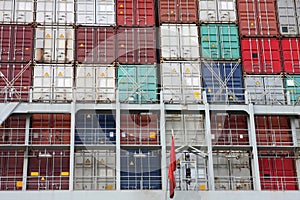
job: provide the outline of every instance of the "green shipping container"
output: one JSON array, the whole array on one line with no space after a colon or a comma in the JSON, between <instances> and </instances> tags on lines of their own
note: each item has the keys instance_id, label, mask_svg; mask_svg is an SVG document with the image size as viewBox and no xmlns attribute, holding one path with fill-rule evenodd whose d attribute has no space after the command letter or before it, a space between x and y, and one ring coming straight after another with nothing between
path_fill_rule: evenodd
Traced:
<instances>
[{"instance_id":1,"label":"green shipping container","mask_svg":"<svg viewBox=\"0 0 300 200\"><path fill-rule=\"evenodd\" d=\"M300 103L300 75L287 75L285 79L285 83L286 91L289 92L289 96L290 104L295 105L299 105Z\"/></svg>"},{"instance_id":2,"label":"green shipping container","mask_svg":"<svg viewBox=\"0 0 300 200\"><path fill-rule=\"evenodd\" d=\"M157 102L157 69L155 65L118 65L118 84L119 96L120 102L133 103L153 103Z\"/></svg>"},{"instance_id":3,"label":"green shipping container","mask_svg":"<svg viewBox=\"0 0 300 200\"><path fill-rule=\"evenodd\" d=\"M240 47L239 42L238 29L236 25L232 24L204 24L200 26L201 42L202 58L212 60L236 60L240 58Z\"/></svg>"}]
</instances>

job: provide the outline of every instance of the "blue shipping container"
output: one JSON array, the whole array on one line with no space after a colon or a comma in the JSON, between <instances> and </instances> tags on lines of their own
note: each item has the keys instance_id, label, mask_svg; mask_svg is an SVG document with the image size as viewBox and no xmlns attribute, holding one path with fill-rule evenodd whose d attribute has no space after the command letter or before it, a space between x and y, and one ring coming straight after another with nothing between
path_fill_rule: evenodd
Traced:
<instances>
[{"instance_id":1,"label":"blue shipping container","mask_svg":"<svg viewBox=\"0 0 300 200\"><path fill-rule=\"evenodd\" d=\"M155 65L118 65L118 84L119 96L120 102L135 103L153 103L157 101L157 70Z\"/></svg>"},{"instance_id":2,"label":"blue shipping container","mask_svg":"<svg viewBox=\"0 0 300 200\"><path fill-rule=\"evenodd\" d=\"M115 144L116 142L116 129L115 116L111 114L107 114L87 113L80 113L76 114L76 125L75 138L75 144L103 145L108 144Z\"/></svg>"},{"instance_id":3,"label":"blue shipping container","mask_svg":"<svg viewBox=\"0 0 300 200\"><path fill-rule=\"evenodd\" d=\"M212 103L236 102L234 103L244 102L243 81L242 73L242 69L240 63L227 63L213 62L211 63L207 62L203 62L202 65L203 83L203 87L205 88L207 96L207 100Z\"/></svg>"},{"instance_id":4,"label":"blue shipping container","mask_svg":"<svg viewBox=\"0 0 300 200\"><path fill-rule=\"evenodd\" d=\"M157 190L162 188L161 177L161 154L160 150L153 150L151 151L143 149L139 149L135 150L121 150L121 190L139 190L141 189L146 190Z\"/></svg>"}]
</instances>

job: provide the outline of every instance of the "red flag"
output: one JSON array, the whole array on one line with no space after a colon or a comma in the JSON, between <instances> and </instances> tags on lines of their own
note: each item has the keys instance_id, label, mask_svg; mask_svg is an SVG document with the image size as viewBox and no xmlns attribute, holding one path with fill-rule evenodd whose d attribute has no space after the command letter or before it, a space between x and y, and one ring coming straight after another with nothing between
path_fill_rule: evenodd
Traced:
<instances>
[{"instance_id":1,"label":"red flag","mask_svg":"<svg viewBox=\"0 0 300 200\"><path fill-rule=\"evenodd\" d=\"M176 182L174 174L174 172L176 169L176 160L175 149L174 140L174 136L172 135L171 151L170 154L170 160L168 173L168 177L170 180L169 179L170 185L169 183L170 187L170 198L173 198L174 196L174 191L176 186Z\"/></svg>"}]
</instances>

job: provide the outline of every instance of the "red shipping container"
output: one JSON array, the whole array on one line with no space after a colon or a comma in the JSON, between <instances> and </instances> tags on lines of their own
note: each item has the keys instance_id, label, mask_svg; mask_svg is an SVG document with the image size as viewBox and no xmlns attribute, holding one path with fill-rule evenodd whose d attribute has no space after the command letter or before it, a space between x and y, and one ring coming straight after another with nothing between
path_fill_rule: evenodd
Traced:
<instances>
[{"instance_id":1,"label":"red shipping container","mask_svg":"<svg viewBox=\"0 0 300 200\"><path fill-rule=\"evenodd\" d=\"M29 152L28 165L27 190L69 190L69 173L70 155L69 151L65 151L43 150L41 151L33 151Z\"/></svg>"},{"instance_id":2,"label":"red shipping container","mask_svg":"<svg viewBox=\"0 0 300 200\"><path fill-rule=\"evenodd\" d=\"M281 40L281 45L283 57L283 63L284 71L288 73L295 74L300 74L300 39L298 38L286 38Z\"/></svg>"},{"instance_id":3,"label":"red shipping container","mask_svg":"<svg viewBox=\"0 0 300 200\"><path fill-rule=\"evenodd\" d=\"M197 18L198 15L197 10L197 5L196 0L159 0L159 19L160 23L197 23L198 19Z\"/></svg>"},{"instance_id":4,"label":"red shipping container","mask_svg":"<svg viewBox=\"0 0 300 200\"><path fill-rule=\"evenodd\" d=\"M212 145L249 145L248 129L247 120L247 116L245 115L222 115L222 113L218 114L212 114L211 117L211 127L212 141Z\"/></svg>"},{"instance_id":5,"label":"red shipping container","mask_svg":"<svg viewBox=\"0 0 300 200\"><path fill-rule=\"evenodd\" d=\"M26 121L26 117L24 116L11 116L5 120L0 127L0 140L1 138L0 144L25 144L25 137Z\"/></svg>"},{"instance_id":6,"label":"red shipping container","mask_svg":"<svg viewBox=\"0 0 300 200\"><path fill-rule=\"evenodd\" d=\"M297 186L296 173L294 161L292 158L278 157L267 156L269 155L262 157L259 158L259 164L261 180L261 189L264 190L297 190Z\"/></svg>"},{"instance_id":7,"label":"red shipping container","mask_svg":"<svg viewBox=\"0 0 300 200\"><path fill-rule=\"evenodd\" d=\"M154 26L155 24L155 13L154 11L155 5L153 0L117 0L117 25L122 26Z\"/></svg>"},{"instance_id":8,"label":"red shipping container","mask_svg":"<svg viewBox=\"0 0 300 200\"><path fill-rule=\"evenodd\" d=\"M3 101L28 101L29 99L29 93L31 85L32 71L32 67L29 62L29 64L19 64L5 63L1 63L0 66L0 102Z\"/></svg>"},{"instance_id":9,"label":"red shipping container","mask_svg":"<svg viewBox=\"0 0 300 200\"><path fill-rule=\"evenodd\" d=\"M51 145L70 144L70 134L71 122L71 118L70 114L33 114L31 120L31 125L30 140L31 144L46 144Z\"/></svg>"},{"instance_id":10,"label":"red shipping container","mask_svg":"<svg viewBox=\"0 0 300 200\"><path fill-rule=\"evenodd\" d=\"M0 150L0 190L22 190L22 186L23 172L24 152L20 150L19 151L13 150Z\"/></svg>"},{"instance_id":11,"label":"red shipping container","mask_svg":"<svg viewBox=\"0 0 300 200\"><path fill-rule=\"evenodd\" d=\"M30 26L18 25L1 25L0 28L0 50L1 54L0 59L1 62L28 62L32 60L33 50L33 34L34 32L32 27Z\"/></svg>"},{"instance_id":12,"label":"red shipping container","mask_svg":"<svg viewBox=\"0 0 300 200\"><path fill-rule=\"evenodd\" d=\"M260 146L292 146L293 144L292 139L292 135L290 125L290 121L288 117L284 116L255 116L255 123L256 131L257 145Z\"/></svg>"},{"instance_id":13,"label":"red shipping container","mask_svg":"<svg viewBox=\"0 0 300 200\"><path fill-rule=\"evenodd\" d=\"M118 53L118 62L123 64L151 64L156 62L156 32L155 28L119 28L117 35L118 43L117 41L118 47L117 45Z\"/></svg>"},{"instance_id":14,"label":"red shipping container","mask_svg":"<svg viewBox=\"0 0 300 200\"><path fill-rule=\"evenodd\" d=\"M243 71L249 74L278 74L282 72L281 65L281 61L279 43L279 39L269 38L245 38L241 40L241 44L242 58Z\"/></svg>"},{"instance_id":15,"label":"red shipping container","mask_svg":"<svg viewBox=\"0 0 300 200\"><path fill-rule=\"evenodd\" d=\"M76 37L77 61L84 63L107 63L107 64L115 62L115 29L112 27L81 27L81 26L76 29Z\"/></svg>"},{"instance_id":16,"label":"red shipping container","mask_svg":"<svg viewBox=\"0 0 300 200\"><path fill-rule=\"evenodd\" d=\"M159 125L158 118L156 114L121 114L120 123L121 144L132 144L141 145L139 144L148 145L155 145L159 144Z\"/></svg>"},{"instance_id":17,"label":"red shipping container","mask_svg":"<svg viewBox=\"0 0 300 200\"><path fill-rule=\"evenodd\" d=\"M245 36L280 36L278 31L276 13L275 0L259 0L261 1L253 0L237 0L240 35Z\"/></svg>"}]
</instances>

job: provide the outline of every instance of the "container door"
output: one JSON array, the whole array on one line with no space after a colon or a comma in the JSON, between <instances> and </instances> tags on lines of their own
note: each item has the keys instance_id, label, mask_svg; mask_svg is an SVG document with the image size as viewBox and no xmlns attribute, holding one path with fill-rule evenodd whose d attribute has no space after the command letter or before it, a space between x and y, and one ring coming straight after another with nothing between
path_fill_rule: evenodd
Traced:
<instances>
[{"instance_id":1,"label":"container door","mask_svg":"<svg viewBox=\"0 0 300 200\"><path fill-rule=\"evenodd\" d=\"M117 24L122 26L130 26L135 25L135 13L137 8L136 7L137 2L133 0L117 0Z\"/></svg>"},{"instance_id":2,"label":"container door","mask_svg":"<svg viewBox=\"0 0 300 200\"><path fill-rule=\"evenodd\" d=\"M182 25L179 31L180 49L179 48L180 53L180 57L184 59L190 59L195 60L199 58L199 42L197 26L195 25Z\"/></svg>"},{"instance_id":3,"label":"container door","mask_svg":"<svg viewBox=\"0 0 300 200\"><path fill-rule=\"evenodd\" d=\"M295 11L295 4L287 1L285 0L281 0L277 1L277 8L279 24L280 29L280 33L283 35L296 35L298 34L297 19Z\"/></svg>"},{"instance_id":4,"label":"container door","mask_svg":"<svg viewBox=\"0 0 300 200\"><path fill-rule=\"evenodd\" d=\"M202 53L202 57L208 59L218 59L220 58L219 45L219 35L218 26L214 24L210 24L212 25L202 25L200 26L201 36L201 43Z\"/></svg>"},{"instance_id":5,"label":"container door","mask_svg":"<svg viewBox=\"0 0 300 200\"><path fill-rule=\"evenodd\" d=\"M134 63L136 62L135 57L135 50L136 52L135 45L135 29L124 28L118 30L118 47L117 45L118 51L118 61L121 63Z\"/></svg>"},{"instance_id":6,"label":"container door","mask_svg":"<svg viewBox=\"0 0 300 200\"><path fill-rule=\"evenodd\" d=\"M107 26L114 25L116 24L115 13L115 1L113 0L107 0L103 1L96 1L96 7L97 5L96 12L96 21L95 23L100 25Z\"/></svg>"},{"instance_id":7,"label":"container door","mask_svg":"<svg viewBox=\"0 0 300 200\"><path fill-rule=\"evenodd\" d=\"M269 76L271 77L265 76L264 78L265 92L266 104L274 104L285 105L285 96L284 91L283 80L281 77L277 76Z\"/></svg>"},{"instance_id":8,"label":"container door","mask_svg":"<svg viewBox=\"0 0 300 200\"><path fill-rule=\"evenodd\" d=\"M183 99L184 103L198 103L202 101L202 96L201 92L202 88L202 78L200 69L200 63L192 62L183 62L181 63L182 73L182 85Z\"/></svg>"},{"instance_id":9,"label":"container door","mask_svg":"<svg viewBox=\"0 0 300 200\"><path fill-rule=\"evenodd\" d=\"M54 91L54 100L59 101L70 101L72 100L72 96L73 78L73 67L69 66L63 66L57 65L59 66L55 66L53 75L54 77L53 81Z\"/></svg>"},{"instance_id":10,"label":"container door","mask_svg":"<svg viewBox=\"0 0 300 200\"><path fill-rule=\"evenodd\" d=\"M297 0L295 6L296 13L298 25L298 30L297 30L299 34L300 32L300 1Z\"/></svg>"},{"instance_id":11,"label":"container door","mask_svg":"<svg viewBox=\"0 0 300 200\"><path fill-rule=\"evenodd\" d=\"M83 0L77 0L76 3L76 13L77 21L76 19L77 24L86 25L91 25L96 23L95 15L96 11L96 4L94 0L89 1ZM103 2L102 0L101 2Z\"/></svg>"},{"instance_id":12,"label":"container door","mask_svg":"<svg viewBox=\"0 0 300 200\"><path fill-rule=\"evenodd\" d=\"M299 104L300 98L300 76L298 75L287 75L287 77L285 79L285 83L286 89L289 93L290 97L289 98L290 104L295 105Z\"/></svg>"},{"instance_id":13,"label":"container door","mask_svg":"<svg viewBox=\"0 0 300 200\"><path fill-rule=\"evenodd\" d=\"M14 2L10 0L4 0L0 2L0 21L2 22L6 22L10 23L14 21L13 15L14 13Z\"/></svg>"},{"instance_id":14,"label":"container door","mask_svg":"<svg viewBox=\"0 0 300 200\"><path fill-rule=\"evenodd\" d=\"M135 18L135 24L139 25L140 26L153 26L155 25L155 21L154 12L155 5L153 0L140 0L136 1L136 10L137 12Z\"/></svg>"},{"instance_id":15,"label":"container door","mask_svg":"<svg viewBox=\"0 0 300 200\"><path fill-rule=\"evenodd\" d=\"M250 103L251 102L255 104L266 104L265 94L265 90L264 81L263 77L259 76L246 76L244 80L245 86Z\"/></svg>"},{"instance_id":16,"label":"container door","mask_svg":"<svg viewBox=\"0 0 300 200\"><path fill-rule=\"evenodd\" d=\"M184 121L185 145L196 146L200 146L205 145L205 141L204 122L203 115L199 114L185 114L184 117Z\"/></svg>"},{"instance_id":17,"label":"container door","mask_svg":"<svg viewBox=\"0 0 300 200\"><path fill-rule=\"evenodd\" d=\"M113 102L116 100L115 95L116 86L115 79L115 68L112 66L103 67L105 66L101 66L96 68L96 92L97 98L96 96L97 101Z\"/></svg>"},{"instance_id":18,"label":"container door","mask_svg":"<svg viewBox=\"0 0 300 200\"><path fill-rule=\"evenodd\" d=\"M282 39L281 42L282 54L283 54L282 58L283 58L284 71L288 73L296 74L300 74L300 40L297 38L290 38L288 39Z\"/></svg>"},{"instance_id":19,"label":"container door","mask_svg":"<svg viewBox=\"0 0 300 200\"><path fill-rule=\"evenodd\" d=\"M52 82L53 84L53 67L50 65L37 65L35 66L34 67L33 86L33 100L45 101L49 101L53 99Z\"/></svg>"},{"instance_id":20,"label":"container door","mask_svg":"<svg viewBox=\"0 0 300 200\"><path fill-rule=\"evenodd\" d=\"M90 190L95 188L91 187L94 185L93 180L93 172L92 167L94 163L93 161L94 161L91 153L85 152L78 152L80 153L75 153L75 160L74 179L74 189L77 190Z\"/></svg>"},{"instance_id":21,"label":"container door","mask_svg":"<svg viewBox=\"0 0 300 200\"><path fill-rule=\"evenodd\" d=\"M220 26L219 27L219 34L220 50L221 58L225 59L226 60L236 60L240 58L240 49L239 42L238 27L234 25L222 25Z\"/></svg>"},{"instance_id":22,"label":"container door","mask_svg":"<svg viewBox=\"0 0 300 200\"><path fill-rule=\"evenodd\" d=\"M70 25L74 24L75 20L74 19L74 1L72 0L60 0L56 2L56 14L55 12L56 19L55 19L58 24L70 24Z\"/></svg>"},{"instance_id":23,"label":"container door","mask_svg":"<svg viewBox=\"0 0 300 200\"><path fill-rule=\"evenodd\" d=\"M279 40L275 39L271 39L269 38L267 39L261 39L260 42L260 51L261 61L260 65L262 68L262 72L270 74L279 73L282 71L281 66L281 61L279 44Z\"/></svg>"},{"instance_id":24,"label":"container door","mask_svg":"<svg viewBox=\"0 0 300 200\"><path fill-rule=\"evenodd\" d=\"M163 62L161 65L162 78L163 96L164 102L171 103L180 103L182 100L182 95L181 90L182 92L181 68L180 63L172 62Z\"/></svg>"},{"instance_id":25,"label":"container door","mask_svg":"<svg viewBox=\"0 0 300 200\"><path fill-rule=\"evenodd\" d=\"M38 0L37 3L37 10L36 19L38 23L46 24L50 24L55 23L57 22L55 18L56 6L56 1Z\"/></svg>"},{"instance_id":26,"label":"container door","mask_svg":"<svg viewBox=\"0 0 300 200\"><path fill-rule=\"evenodd\" d=\"M119 94L119 98L121 102L137 102L138 100L138 95L136 94L138 87L138 85L136 81L136 76L137 70L136 72L136 67L132 66L119 66L118 69L118 84Z\"/></svg>"},{"instance_id":27,"label":"container door","mask_svg":"<svg viewBox=\"0 0 300 200\"><path fill-rule=\"evenodd\" d=\"M218 4L218 11L216 13L218 12L218 21L221 22L236 22L237 18L236 13L236 1L234 0L219 0L221 1L216 1Z\"/></svg>"},{"instance_id":28,"label":"container door","mask_svg":"<svg viewBox=\"0 0 300 200\"><path fill-rule=\"evenodd\" d=\"M199 0L199 7L198 5L199 11L199 18L200 22L214 22L218 21L218 17L217 16L218 12L217 11L217 7L216 0Z\"/></svg>"},{"instance_id":29,"label":"container door","mask_svg":"<svg viewBox=\"0 0 300 200\"><path fill-rule=\"evenodd\" d=\"M172 130L174 134L174 143L179 146L183 146L186 145L185 141L185 137L184 133L185 131L183 121L184 121L183 114L166 114L166 120L165 124L166 128L165 127L166 141L166 145L171 147Z\"/></svg>"},{"instance_id":30,"label":"container door","mask_svg":"<svg viewBox=\"0 0 300 200\"><path fill-rule=\"evenodd\" d=\"M95 92L96 80L96 70L94 66L92 64L91 66L87 65L78 65L76 69L76 99L79 101L92 101L96 99L95 95L96 91Z\"/></svg>"},{"instance_id":31,"label":"container door","mask_svg":"<svg viewBox=\"0 0 300 200\"><path fill-rule=\"evenodd\" d=\"M139 101L145 103L153 103L157 101L157 75L156 66L146 65L144 66L138 66L137 71L137 82L139 85L139 93L140 91Z\"/></svg>"},{"instance_id":32,"label":"container door","mask_svg":"<svg viewBox=\"0 0 300 200\"><path fill-rule=\"evenodd\" d=\"M16 0L15 3L14 11L15 13L15 17L14 21L18 23L22 23L29 22L27 23L33 22L33 8L34 4L33 4L32 0ZM4 3L9 5L11 3L7 2ZM2 21L1 19L0 17L0 21ZM0 7L2 8L1 4Z\"/></svg>"},{"instance_id":33,"label":"container door","mask_svg":"<svg viewBox=\"0 0 300 200\"><path fill-rule=\"evenodd\" d=\"M135 43L135 57L134 62L137 63L155 63L156 61L156 32L154 28L140 28L136 30L135 35L136 40Z\"/></svg>"},{"instance_id":34,"label":"container door","mask_svg":"<svg viewBox=\"0 0 300 200\"><path fill-rule=\"evenodd\" d=\"M162 58L167 59L175 59L180 57L180 48L181 48L179 40L181 39L179 37L180 33L180 26L172 25L163 25L159 28L161 28L161 54Z\"/></svg>"}]
</instances>

